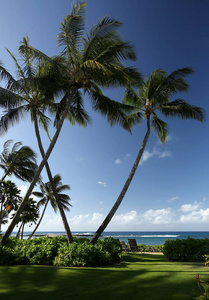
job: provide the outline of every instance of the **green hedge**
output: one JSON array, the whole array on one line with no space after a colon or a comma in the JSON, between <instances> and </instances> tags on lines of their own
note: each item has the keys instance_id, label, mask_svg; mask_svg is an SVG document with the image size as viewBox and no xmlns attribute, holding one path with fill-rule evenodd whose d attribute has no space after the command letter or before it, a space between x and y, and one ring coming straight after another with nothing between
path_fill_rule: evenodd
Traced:
<instances>
[{"instance_id":1,"label":"green hedge","mask_svg":"<svg viewBox=\"0 0 209 300\"><path fill-rule=\"evenodd\" d=\"M22 264L43 265L70 266L99 266L109 264L117 263L121 261L121 252L122 252L120 243L112 238L107 238L103 240L99 240L96 245L92 245L89 243L89 239L80 239L74 238L74 242L72 244L68 244L66 238L62 237L42 237L29 240L19 240L15 238L10 238L5 246L0 246L0 265Z\"/></svg>"},{"instance_id":2,"label":"green hedge","mask_svg":"<svg viewBox=\"0 0 209 300\"><path fill-rule=\"evenodd\" d=\"M164 245L150 245L141 244L137 245L141 252L163 252Z\"/></svg>"},{"instance_id":3,"label":"green hedge","mask_svg":"<svg viewBox=\"0 0 209 300\"><path fill-rule=\"evenodd\" d=\"M205 260L205 255L209 253L209 239L194 239L189 237L186 239L181 240L179 239L173 240L169 240L169 239L165 242L163 250L163 254L167 257L168 260L177 261L201 261Z\"/></svg>"}]
</instances>

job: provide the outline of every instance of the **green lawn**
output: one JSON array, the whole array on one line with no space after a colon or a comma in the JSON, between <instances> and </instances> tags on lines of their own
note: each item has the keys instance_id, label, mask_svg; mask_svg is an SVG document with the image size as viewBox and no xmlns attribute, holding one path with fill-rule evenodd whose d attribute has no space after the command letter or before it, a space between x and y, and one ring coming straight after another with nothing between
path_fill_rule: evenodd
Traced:
<instances>
[{"instance_id":1,"label":"green lawn","mask_svg":"<svg viewBox=\"0 0 209 300\"><path fill-rule=\"evenodd\" d=\"M195 276L199 273L201 279L205 280L209 279L209 268L202 263L189 263L167 262L163 255L143 254L132 255L130 254L123 257L124 261L120 265L100 268L68 268L41 266L0 266L0 300L7 300L13 299L24 300L45 300L49 299L54 300L68 300L79 299L86 300L90 299L107 300L117 299L124 300L134 299L145 300L153 299L156 300L189 299L200 294L196 282Z\"/></svg>"}]
</instances>

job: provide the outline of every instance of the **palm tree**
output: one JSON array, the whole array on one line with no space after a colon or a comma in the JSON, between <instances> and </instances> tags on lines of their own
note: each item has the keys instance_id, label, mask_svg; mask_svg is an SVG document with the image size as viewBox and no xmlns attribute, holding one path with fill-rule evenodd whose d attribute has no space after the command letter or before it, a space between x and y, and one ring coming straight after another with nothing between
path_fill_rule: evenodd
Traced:
<instances>
[{"instance_id":1,"label":"palm tree","mask_svg":"<svg viewBox=\"0 0 209 300\"><path fill-rule=\"evenodd\" d=\"M88 35L84 39L83 34L85 23L85 10L86 6L85 1L77 4L72 4L71 10L71 14L65 17L58 36L58 45L64 47L62 54L62 64L58 59L55 64L54 60L41 52L27 45L21 45L20 50L23 53L27 53L40 61L44 62L49 71L59 73L58 80L65 94L61 101L62 112L57 119L57 129L46 153L29 188L17 213L4 235L2 239L2 244L4 244L11 233L26 202L40 174L54 147L61 130L64 121L69 111L70 104L76 101L82 102L82 96L81 91L90 95L94 110L99 111L107 118L111 125L118 123L123 123L126 128L129 128L125 121L125 114L121 108L127 107L112 100L104 95L99 87L123 86L130 83L141 80L140 74L134 68L126 67L122 64L122 60L130 59L135 61L136 57L133 48L128 42L123 41L117 30L122 24L116 20L106 17L99 21L91 29ZM7 77L7 73L2 72L1 77Z\"/></svg>"},{"instance_id":2,"label":"palm tree","mask_svg":"<svg viewBox=\"0 0 209 300\"><path fill-rule=\"evenodd\" d=\"M33 198L29 198L19 218L19 220L20 226L16 237L20 237L19 236L21 230L21 239L23 239L23 235L25 224L30 223L31 223L30 225L31 227L33 223L37 224L36 223L39 217L39 208L37 205L36 201L33 200Z\"/></svg>"},{"instance_id":3,"label":"palm tree","mask_svg":"<svg viewBox=\"0 0 209 300\"><path fill-rule=\"evenodd\" d=\"M8 81L7 88L1 88L0 93L1 96L0 101L0 106L6 108L6 113L0 118L0 133L5 133L11 125L20 120L23 115L24 117L27 113L31 113L31 119L34 124L35 132L42 158L46 155L43 147L39 130L39 123L44 128L49 138L48 126L50 119L45 114L46 109L49 108L51 112L57 112L58 116L60 111L60 106L58 103L54 103L53 93L55 86L52 90L52 81L54 86L55 84L52 76L45 77L42 73L43 65L33 62L29 53L20 54L23 63L22 67L11 52L7 48L7 50L14 61L18 72L18 80L15 80L2 66L1 68L2 74L6 74ZM85 111L81 103L74 102L70 106L67 115L67 117L71 124L78 123L82 126L86 126L89 121L89 116ZM69 243L74 241L66 218L62 207L57 199L58 205L62 218ZM53 177L47 161L45 165L47 174L56 198L58 198L55 187L53 185ZM21 45L28 46L29 41L28 37L24 38ZM55 56L54 61L58 60Z\"/></svg>"},{"instance_id":4,"label":"palm tree","mask_svg":"<svg viewBox=\"0 0 209 300\"><path fill-rule=\"evenodd\" d=\"M39 220L35 228L29 237L30 240L34 234L37 230L42 220L46 210L48 203L50 203L56 214L58 208L58 204L53 192L52 187L50 182L46 182L48 183L41 183L39 187L40 187L41 192L37 192L35 191L34 190L33 195L39 198L41 198L38 203L38 206L44 205L44 208L41 215ZM72 205L69 203L70 197L66 194L61 193L66 190L70 190L70 186L68 185L63 185L61 181L61 176L58 174L54 176L53 181L57 192L59 204L62 206L63 210L69 211L69 206L71 206Z\"/></svg>"},{"instance_id":5,"label":"palm tree","mask_svg":"<svg viewBox=\"0 0 209 300\"><path fill-rule=\"evenodd\" d=\"M17 203L20 198L20 191L14 183L8 180L9 181L4 181L0 183L0 232L1 230L1 225L7 223L8 216L9 214L12 210L17 208Z\"/></svg>"},{"instance_id":6,"label":"palm tree","mask_svg":"<svg viewBox=\"0 0 209 300\"><path fill-rule=\"evenodd\" d=\"M4 170L4 174L0 180L0 182L3 182L6 177L9 176L14 175L19 179L25 181L31 181L33 178L37 169L36 159L36 155L34 151L29 147L27 146L22 146L21 148L22 143L20 142L16 142L13 146L11 150L11 152L9 148L12 141L12 140L7 140L4 144L3 148L3 152L0 155L0 167Z\"/></svg>"},{"instance_id":7,"label":"palm tree","mask_svg":"<svg viewBox=\"0 0 209 300\"><path fill-rule=\"evenodd\" d=\"M194 71L190 68L183 68L175 71L168 75L164 70L158 69L152 72L140 86L137 93L131 86L125 90L124 102L133 106L135 110L134 114L129 115L128 119L130 126L140 124L143 119L145 119L147 124L147 130L140 149L130 173L126 182L117 200L107 216L92 238L91 243L95 244L100 235L105 229L111 220L122 201L127 191L135 173L147 143L150 133L151 127L162 143L165 143L168 133L168 127L167 123L160 119L156 112L159 112L162 116L169 117L179 117L182 119L194 119L202 122L204 119L204 113L201 108L191 105L182 99L171 100L171 97L179 92L187 91L189 86L184 77L192 73Z\"/></svg>"}]
</instances>

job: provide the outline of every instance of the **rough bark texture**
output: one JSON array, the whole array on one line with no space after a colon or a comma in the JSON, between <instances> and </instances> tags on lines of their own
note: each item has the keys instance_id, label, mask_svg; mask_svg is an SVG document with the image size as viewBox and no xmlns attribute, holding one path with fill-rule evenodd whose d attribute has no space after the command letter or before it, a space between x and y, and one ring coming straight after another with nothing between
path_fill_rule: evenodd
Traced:
<instances>
[{"instance_id":1,"label":"rough bark texture","mask_svg":"<svg viewBox=\"0 0 209 300\"><path fill-rule=\"evenodd\" d=\"M13 230L19 219L19 217L23 210L25 205L26 205L27 201L30 196L35 185L37 181L38 180L42 170L46 163L54 147L59 135L64 121L67 115L70 104L75 94L76 90L73 90L72 93L67 102L63 114L53 138L45 155L45 156L42 161L38 168L34 177L27 191L25 196L22 201L15 215L2 238L2 242L1 240L2 245L5 245L6 242Z\"/></svg>"},{"instance_id":2,"label":"rough bark texture","mask_svg":"<svg viewBox=\"0 0 209 300\"><path fill-rule=\"evenodd\" d=\"M110 222L112 218L117 210L123 199L127 191L135 173L143 153L147 143L150 133L150 120L148 116L147 121L147 131L145 136L141 147L135 161L127 180L119 196L114 205L105 219L92 238L91 241L92 244L95 244L102 233Z\"/></svg>"}]
</instances>

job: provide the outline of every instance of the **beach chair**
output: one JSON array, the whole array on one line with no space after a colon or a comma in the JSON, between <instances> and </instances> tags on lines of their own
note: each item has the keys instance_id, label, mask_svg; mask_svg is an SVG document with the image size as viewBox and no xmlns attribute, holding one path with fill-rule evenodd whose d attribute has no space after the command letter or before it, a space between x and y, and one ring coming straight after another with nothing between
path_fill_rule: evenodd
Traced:
<instances>
[{"instance_id":1,"label":"beach chair","mask_svg":"<svg viewBox=\"0 0 209 300\"><path fill-rule=\"evenodd\" d=\"M122 246L122 251L127 252L131 251L130 250L130 249L125 243L125 241L120 241L120 242Z\"/></svg>"},{"instance_id":2,"label":"beach chair","mask_svg":"<svg viewBox=\"0 0 209 300\"><path fill-rule=\"evenodd\" d=\"M137 245L136 240L137 239L128 239L128 247L131 249L128 251L136 253L139 251L140 251L140 250Z\"/></svg>"}]
</instances>

